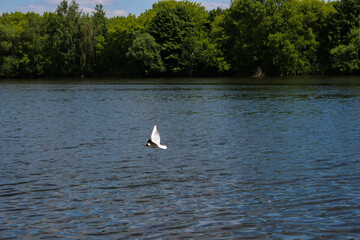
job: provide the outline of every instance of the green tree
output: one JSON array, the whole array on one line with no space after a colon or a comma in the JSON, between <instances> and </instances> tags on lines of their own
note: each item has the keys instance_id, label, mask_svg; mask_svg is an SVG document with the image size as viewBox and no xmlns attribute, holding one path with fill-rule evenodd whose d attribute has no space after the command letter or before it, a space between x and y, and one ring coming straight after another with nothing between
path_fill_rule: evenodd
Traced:
<instances>
[{"instance_id":1,"label":"green tree","mask_svg":"<svg viewBox=\"0 0 360 240\"><path fill-rule=\"evenodd\" d=\"M191 75L208 74L210 65L206 62L209 58L206 54L211 52L206 50L212 47L208 38L210 29L210 23L209 14L200 3L184 0L179 1L173 0L162 0L154 4L152 9L149 10L141 17L143 22L145 22L149 33L154 36L157 42L162 46L161 55L166 67L166 74L171 75Z\"/></svg>"},{"instance_id":2,"label":"green tree","mask_svg":"<svg viewBox=\"0 0 360 240\"><path fill-rule=\"evenodd\" d=\"M315 40L315 37L310 29L307 31L303 33L305 34L300 36L298 35L292 36L291 33L283 33L279 32L274 34L269 34L269 48L272 52L272 62L276 68L278 72L282 75L294 75L308 73L310 72L312 65L316 59L316 52L318 44Z\"/></svg>"},{"instance_id":3,"label":"green tree","mask_svg":"<svg viewBox=\"0 0 360 240\"><path fill-rule=\"evenodd\" d=\"M93 16L92 19L94 23L95 27L95 34L98 35L103 35L106 33L107 29L107 22L106 13L104 9L102 4L97 4L95 8L95 12L93 12Z\"/></svg>"},{"instance_id":4,"label":"green tree","mask_svg":"<svg viewBox=\"0 0 360 240\"><path fill-rule=\"evenodd\" d=\"M360 28L356 28L352 30L348 36L349 44L344 45L340 45L334 48L330 51L332 62L332 67L338 71L342 73L358 73L360 69Z\"/></svg>"},{"instance_id":5,"label":"green tree","mask_svg":"<svg viewBox=\"0 0 360 240\"><path fill-rule=\"evenodd\" d=\"M102 4L97 4L95 8L95 12L94 12L92 17L92 21L94 25L94 39L95 43L94 54L94 64L93 68L94 70L94 74L97 74L100 70L100 72L104 72L106 68L106 42L105 37L107 33L108 27L108 20L105 15L106 14Z\"/></svg>"},{"instance_id":6,"label":"green tree","mask_svg":"<svg viewBox=\"0 0 360 240\"><path fill-rule=\"evenodd\" d=\"M322 73L329 68L329 34L330 24L333 16L336 11L334 7L332 2L326 2L322 0L303 0L298 2L299 11L303 17L302 18L303 23L306 28L311 29L315 37L316 41L318 45L316 53L316 62L317 63L313 64L314 68L313 71L321 72Z\"/></svg>"},{"instance_id":7,"label":"green tree","mask_svg":"<svg viewBox=\"0 0 360 240\"><path fill-rule=\"evenodd\" d=\"M133 66L132 70L134 70L134 75L141 73L140 75L147 75L145 76L153 75L157 75L165 71L165 67L160 55L160 46L156 42L154 38L148 33L139 33L141 32L135 34L134 39L131 46L128 51L127 55L129 56Z\"/></svg>"},{"instance_id":8,"label":"green tree","mask_svg":"<svg viewBox=\"0 0 360 240\"><path fill-rule=\"evenodd\" d=\"M54 70L50 70L53 75L63 75L68 76L80 74L81 65L80 61L81 55L80 40L81 42L81 12L79 9L79 5L73 0L69 6L68 1L63 0L58 7L55 14L49 14L44 18L50 18L48 24L49 44L50 48L51 60L49 68Z\"/></svg>"},{"instance_id":9,"label":"green tree","mask_svg":"<svg viewBox=\"0 0 360 240\"><path fill-rule=\"evenodd\" d=\"M103 55L105 61L103 62L109 74L121 76L128 76L132 66L129 66L129 60L127 54L129 48L132 44L132 37L135 32L143 29L143 27L139 24L135 15L129 15L126 17L116 17L109 20L108 26L108 30L103 43L106 43Z\"/></svg>"},{"instance_id":10,"label":"green tree","mask_svg":"<svg viewBox=\"0 0 360 240\"><path fill-rule=\"evenodd\" d=\"M274 73L279 73L285 75L294 75L308 73L312 70L311 67L315 64L317 59L316 55L319 44L313 31L310 25L305 22L312 23L308 16L312 14L309 8L307 11L301 11L300 5L303 3L296 0L294 1L285 2L282 6L279 12L276 12L275 20L270 21L277 24L277 28L268 35L268 48L270 51L272 59L272 63L277 71Z\"/></svg>"},{"instance_id":11,"label":"green tree","mask_svg":"<svg viewBox=\"0 0 360 240\"><path fill-rule=\"evenodd\" d=\"M158 12L164 10L173 10L177 9L182 8L186 10L186 14L188 15L192 22L193 26L198 34L201 34L205 29L209 22L208 16L208 12L206 12L204 7L199 3L187 0L161 0L153 4L153 5L152 11L156 12L152 16L155 17Z\"/></svg>"},{"instance_id":12,"label":"green tree","mask_svg":"<svg viewBox=\"0 0 360 240\"><path fill-rule=\"evenodd\" d=\"M255 70L257 66L262 66L268 62L265 58L269 56L265 48L269 31L263 24L269 22L269 17L274 15L273 11L269 6L267 11L265 3L273 2L272 0L264 2L259 0L233 0L231 4L230 8L225 17L224 27L225 33L228 36L227 41L224 45L227 58L232 68L233 72L243 74L250 74Z\"/></svg>"},{"instance_id":13,"label":"green tree","mask_svg":"<svg viewBox=\"0 0 360 240\"><path fill-rule=\"evenodd\" d=\"M21 76L41 76L45 74L45 70L44 68L46 61L46 56L44 53L47 36L42 33L45 31L43 19L39 14L28 12L25 16L27 20L27 24L22 34L21 47L22 53L26 56L20 65L20 72Z\"/></svg>"},{"instance_id":14,"label":"green tree","mask_svg":"<svg viewBox=\"0 0 360 240\"><path fill-rule=\"evenodd\" d=\"M52 12L45 12L43 15L44 31L43 36L45 40L43 56L44 55L45 60L44 65L44 71L46 76L55 76L60 75L61 64L60 59L59 49L60 41L59 37L57 33L57 29L58 25L56 13Z\"/></svg>"},{"instance_id":15,"label":"green tree","mask_svg":"<svg viewBox=\"0 0 360 240\"><path fill-rule=\"evenodd\" d=\"M17 77L22 75L26 73L27 68L25 67L29 65L29 56L26 51L29 44L27 38L24 38L24 34L29 28L29 23L26 15L19 12L8 14L3 14L0 18L0 77Z\"/></svg>"},{"instance_id":16,"label":"green tree","mask_svg":"<svg viewBox=\"0 0 360 240\"><path fill-rule=\"evenodd\" d=\"M80 61L81 66L82 74L88 74L92 75L94 72L95 65L96 43L96 33L94 24L93 19L92 19L87 15L83 15L81 19L80 29L81 31L80 48L81 52Z\"/></svg>"},{"instance_id":17,"label":"green tree","mask_svg":"<svg viewBox=\"0 0 360 240\"><path fill-rule=\"evenodd\" d=\"M8 19L11 15L2 15L0 23L0 77L14 77L18 75L20 60L18 56L19 48L19 43L21 32L23 32L23 28L20 26L18 26Z\"/></svg>"},{"instance_id":18,"label":"green tree","mask_svg":"<svg viewBox=\"0 0 360 240\"><path fill-rule=\"evenodd\" d=\"M229 71L231 68L230 64L227 62L224 51L225 47L224 48L224 43L226 43L228 38L225 32L224 25L224 19L226 11L219 8L211 11L209 13L210 26L209 24L210 29L208 33L204 39L204 45L202 55L205 59L204 60L205 65L204 70L211 74L218 73L223 73Z\"/></svg>"},{"instance_id":19,"label":"green tree","mask_svg":"<svg viewBox=\"0 0 360 240\"><path fill-rule=\"evenodd\" d=\"M226 17L226 22L225 29L228 40L226 44L228 57L235 72L250 74L258 66L262 67L267 73L288 75L289 74L303 74L313 70L312 66L317 65L319 49L319 33L321 29L318 22L324 21L331 10L324 6L324 2L317 0L308 0L304 1L294 0L270 0L266 1L256 0L236 0L232 2L229 12Z\"/></svg>"},{"instance_id":20,"label":"green tree","mask_svg":"<svg viewBox=\"0 0 360 240\"><path fill-rule=\"evenodd\" d=\"M327 36L328 42L324 49L329 53L329 57L331 64L332 68L331 70L335 72L347 73L351 73L356 72L358 62L357 58L358 54L356 45L349 36L355 36L357 31L356 29L360 27L360 0L342 0L340 1L335 1L332 3L336 11L332 13L331 18L327 27L328 28L328 32Z\"/></svg>"},{"instance_id":21,"label":"green tree","mask_svg":"<svg viewBox=\"0 0 360 240\"><path fill-rule=\"evenodd\" d=\"M91 17L87 14L83 14L81 18L81 22L80 26L81 30L81 37L80 42L81 56L80 60L81 64L81 69L83 74L92 75L96 74L101 66L103 59L104 49L106 44L104 35L106 34L107 28L107 20L105 16L105 11L100 3L95 6L95 11Z\"/></svg>"},{"instance_id":22,"label":"green tree","mask_svg":"<svg viewBox=\"0 0 360 240\"><path fill-rule=\"evenodd\" d=\"M157 14L152 20L149 31L156 41L161 47L161 56L168 74L190 74L194 68L194 60L191 56L195 55L196 45L192 45L191 42L194 35L194 24L187 10L183 7L177 7L173 8L169 8L161 10Z\"/></svg>"},{"instance_id":23,"label":"green tree","mask_svg":"<svg viewBox=\"0 0 360 240\"><path fill-rule=\"evenodd\" d=\"M359 27L360 21L360 0L342 0L340 1L334 1L333 4L336 11L332 13L330 24L330 29L328 35L330 39L330 43L331 47L335 47L335 46L343 44L347 44L349 39L347 37L351 30Z\"/></svg>"}]
</instances>

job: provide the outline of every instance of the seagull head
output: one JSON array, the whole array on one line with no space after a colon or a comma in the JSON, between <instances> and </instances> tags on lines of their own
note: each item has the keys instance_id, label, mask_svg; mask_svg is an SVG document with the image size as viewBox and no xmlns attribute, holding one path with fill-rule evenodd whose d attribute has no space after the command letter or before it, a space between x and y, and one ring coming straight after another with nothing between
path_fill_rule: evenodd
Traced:
<instances>
[{"instance_id":1,"label":"seagull head","mask_svg":"<svg viewBox=\"0 0 360 240\"><path fill-rule=\"evenodd\" d=\"M148 138L147 139L147 144L145 146L149 147L150 146L152 141Z\"/></svg>"}]
</instances>

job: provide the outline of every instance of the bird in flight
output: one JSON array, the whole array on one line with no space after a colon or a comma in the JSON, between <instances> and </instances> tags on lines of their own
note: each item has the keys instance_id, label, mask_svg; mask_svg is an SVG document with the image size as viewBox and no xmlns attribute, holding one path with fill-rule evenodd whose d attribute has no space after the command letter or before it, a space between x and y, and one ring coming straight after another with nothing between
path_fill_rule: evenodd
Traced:
<instances>
[{"instance_id":1,"label":"bird in flight","mask_svg":"<svg viewBox=\"0 0 360 240\"><path fill-rule=\"evenodd\" d=\"M160 134L159 134L157 126L155 125L152 132L151 137L151 139L148 138L147 140L147 144L145 146L152 148L156 148L167 149L167 146L163 145L160 144Z\"/></svg>"}]
</instances>

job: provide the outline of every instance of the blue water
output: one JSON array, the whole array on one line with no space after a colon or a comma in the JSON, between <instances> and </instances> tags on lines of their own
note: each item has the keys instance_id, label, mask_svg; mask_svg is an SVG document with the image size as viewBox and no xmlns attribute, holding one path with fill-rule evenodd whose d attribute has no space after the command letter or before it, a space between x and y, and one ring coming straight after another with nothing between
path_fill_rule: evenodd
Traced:
<instances>
[{"instance_id":1,"label":"blue water","mask_svg":"<svg viewBox=\"0 0 360 240\"><path fill-rule=\"evenodd\" d=\"M256 85L233 80L197 80L177 81L172 79L134 82L109 82L105 83L81 82L74 84L63 82L0 83L0 239L239 239L358 239L360 235L360 84L324 84L324 80L308 79L300 84L261 81ZM161 143L168 146L167 150L151 149L144 147L155 123L159 128Z\"/></svg>"}]
</instances>

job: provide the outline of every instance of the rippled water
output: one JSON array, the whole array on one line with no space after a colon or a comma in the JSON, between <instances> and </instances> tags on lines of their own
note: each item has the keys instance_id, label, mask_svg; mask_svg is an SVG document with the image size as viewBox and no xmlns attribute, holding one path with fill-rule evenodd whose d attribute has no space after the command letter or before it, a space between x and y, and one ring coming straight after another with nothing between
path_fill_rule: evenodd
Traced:
<instances>
[{"instance_id":1,"label":"rippled water","mask_svg":"<svg viewBox=\"0 0 360 240\"><path fill-rule=\"evenodd\" d=\"M352 239L360 237L360 85L288 84L277 83L256 85L217 80L203 85L199 79L190 85L169 80L150 84L98 83L0 83L0 238L5 239L80 239L176 239L180 238L223 239L328 239ZM162 143L168 146L168 150L152 149L144 147L154 124L158 124Z\"/></svg>"}]
</instances>

